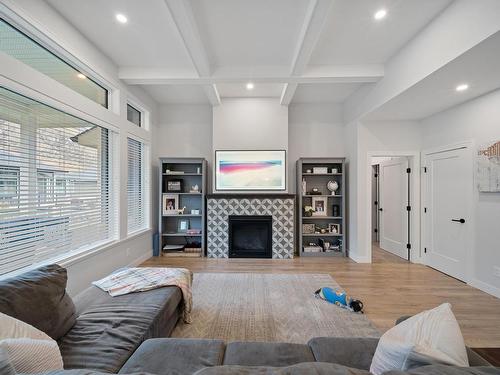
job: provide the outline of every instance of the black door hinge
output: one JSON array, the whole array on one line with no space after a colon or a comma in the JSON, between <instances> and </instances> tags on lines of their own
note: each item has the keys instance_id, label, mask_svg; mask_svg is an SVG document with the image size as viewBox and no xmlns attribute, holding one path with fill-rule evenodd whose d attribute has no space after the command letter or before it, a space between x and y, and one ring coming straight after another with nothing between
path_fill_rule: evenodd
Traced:
<instances>
[{"instance_id":1,"label":"black door hinge","mask_svg":"<svg viewBox=\"0 0 500 375\"><path fill-rule=\"evenodd\" d=\"M427 253L427 248L424 248L424 253Z\"/></svg>"},{"instance_id":2,"label":"black door hinge","mask_svg":"<svg viewBox=\"0 0 500 375\"><path fill-rule=\"evenodd\" d=\"M406 209L407 211L411 211L411 206L407 206Z\"/></svg>"},{"instance_id":3,"label":"black door hinge","mask_svg":"<svg viewBox=\"0 0 500 375\"><path fill-rule=\"evenodd\" d=\"M375 233L378 233L378 229L376 227L374 230Z\"/></svg>"},{"instance_id":4,"label":"black door hinge","mask_svg":"<svg viewBox=\"0 0 500 375\"><path fill-rule=\"evenodd\" d=\"M427 173L427 167L424 167L424 173Z\"/></svg>"},{"instance_id":5,"label":"black door hinge","mask_svg":"<svg viewBox=\"0 0 500 375\"><path fill-rule=\"evenodd\" d=\"M377 206L378 205L378 201L375 201L374 204L375 205Z\"/></svg>"},{"instance_id":6,"label":"black door hinge","mask_svg":"<svg viewBox=\"0 0 500 375\"><path fill-rule=\"evenodd\" d=\"M406 171L406 173L410 174L411 172L411 168L407 168Z\"/></svg>"},{"instance_id":7,"label":"black door hinge","mask_svg":"<svg viewBox=\"0 0 500 375\"><path fill-rule=\"evenodd\" d=\"M427 207L424 207L424 213L427 213Z\"/></svg>"},{"instance_id":8,"label":"black door hinge","mask_svg":"<svg viewBox=\"0 0 500 375\"><path fill-rule=\"evenodd\" d=\"M406 248L410 250L411 248L411 244L408 243L406 247L408 247Z\"/></svg>"},{"instance_id":9,"label":"black door hinge","mask_svg":"<svg viewBox=\"0 0 500 375\"><path fill-rule=\"evenodd\" d=\"M378 174L377 173L373 175L375 176L373 177L378 178Z\"/></svg>"}]
</instances>

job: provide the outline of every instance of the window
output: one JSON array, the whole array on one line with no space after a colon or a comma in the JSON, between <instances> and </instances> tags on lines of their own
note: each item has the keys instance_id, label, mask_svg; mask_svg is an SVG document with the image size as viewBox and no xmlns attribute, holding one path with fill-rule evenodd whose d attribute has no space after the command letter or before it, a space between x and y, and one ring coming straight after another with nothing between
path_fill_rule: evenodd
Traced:
<instances>
[{"instance_id":1,"label":"window","mask_svg":"<svg viewBox=\"0 0 500 375\"><path fill-rule=\"evenodd\" d=\"M5 53L26 64L86 97L107 108L108 106L108 90L107 90L36 42L0 18L0 51Z\"/></svg>"},{"instance_id":2,"label":"window","mask_svg":"<svg viewBox=\"0 0 500 375\"><path fill-rule=\"evenodd\" d=\"M146 209L146 189L148 184L145 167L145 145L134 139L128 138L128 181L127 188L128 210L128 234L132 233L148 227L148 223Z\"/></svg>"},{"instance_id":3,"label":"window","mask_svg":"<svg viewBox=\"0 0 500 375\"><path fill-rule=\"evenodd\" d=\"M115 133L0 87L0 207L0 275L42 262L66 257L74 253L90 249L116 238L117 234L113 170L115 157L113 156Z\"/></svg>"},{"instance_id":4,"label":"window","mask_svg":"<svg viewBox=\"0 0 500 375\"><path fill-rule=\"evenodd\" d=\"M10 167L0 166L0 210L6 210L18 207L19 203L19 169Z\"/></svg>"},{"instance_id":5,"label":"window","mask_svg":"<svg viewBox=\"0 0 500 375\"><path fill-rule=\"evenodd\" d=\"M142 115L141 111L138 110L129 104L127 104L127 120L135 124L140 127L142 126Z\"/></svg>"}]
</instances>

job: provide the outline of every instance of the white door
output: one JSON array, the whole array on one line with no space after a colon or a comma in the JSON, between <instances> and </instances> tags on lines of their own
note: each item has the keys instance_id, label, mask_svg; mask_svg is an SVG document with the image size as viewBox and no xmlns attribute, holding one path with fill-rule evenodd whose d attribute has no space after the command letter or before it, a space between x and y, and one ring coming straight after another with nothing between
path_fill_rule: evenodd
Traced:
<instances>
[{"instance_id":1,"label":"white door","mask_svg":"<svg viewBox=\"0 0 500 375\"><path fill-rule=\"evenodd\" d=\"M471 214L471 204L473 197L473 171L470 152L466 147L424 155L424 211L423 215L424 225L424 257L426 264L451 276L466 281L466 258L472 235L470 222Z\"/></svg>"},{"instance_id":2,"label":"white door","mask_svg":"<svg viewBox=\"0 0 500 375\"><path fill-rule=\"evenodd\" d=\"M408 163L408 158L392 158L391 160L385 161L380 163L379 172L380 206L380 246L381 248L405 259L408 259L408 251L407 247L408 233L408 177L407 173Z\"/></svg>"}]
</instances>

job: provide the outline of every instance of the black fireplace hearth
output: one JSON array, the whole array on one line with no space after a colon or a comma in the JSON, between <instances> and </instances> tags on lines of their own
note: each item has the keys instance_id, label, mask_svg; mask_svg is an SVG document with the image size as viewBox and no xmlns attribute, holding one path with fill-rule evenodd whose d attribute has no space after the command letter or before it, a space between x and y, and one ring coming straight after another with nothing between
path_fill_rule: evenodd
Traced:
<instances>
[{"instance_id":1,"label":"black fireplace hearth","mask_svg":"<svg viewBox=\"0 0 500 375\"><path fill-rule=\"evenodd\" d=\"M242 216L229 216L229 258L272 258L272 216L256 216L244 215Z\"/></svg>"}]
</instances>

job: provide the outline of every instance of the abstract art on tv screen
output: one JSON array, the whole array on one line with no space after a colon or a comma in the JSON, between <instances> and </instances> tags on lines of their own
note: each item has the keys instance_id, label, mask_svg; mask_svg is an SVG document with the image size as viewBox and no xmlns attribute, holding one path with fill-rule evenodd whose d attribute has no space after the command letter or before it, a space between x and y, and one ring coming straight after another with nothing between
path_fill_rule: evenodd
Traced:
<instances>
[{"instance_id":1,"label":"abstract art on tv screen","mask_svg":"<svg viewBox=\"0 0 500 375\"><path fill-rule=\"evenodd\" d=\"M236 191L241 190L255 191L262 190L286 190L286 152L282 150L266 151L262 150L254 151L244 151L216 151L215 155L216 159L215 167L216 169L216 190Z\"/></svg>"},{"instance_id":2,"label":"abstract art on tv screen","mask_svg":"<svg viewBox=\"0 0 500 375\"><path fill-rule=\"evenodd\" d=\"M493 141L480 146L477 155L477 176L478 188L480 192L500 192L500 141Z\"/></svg>"}]
</instances>

